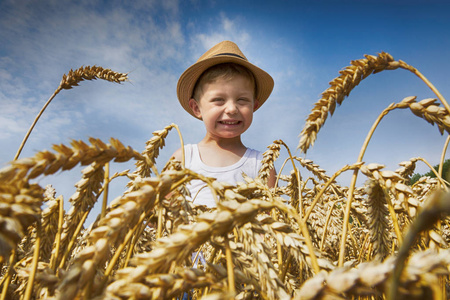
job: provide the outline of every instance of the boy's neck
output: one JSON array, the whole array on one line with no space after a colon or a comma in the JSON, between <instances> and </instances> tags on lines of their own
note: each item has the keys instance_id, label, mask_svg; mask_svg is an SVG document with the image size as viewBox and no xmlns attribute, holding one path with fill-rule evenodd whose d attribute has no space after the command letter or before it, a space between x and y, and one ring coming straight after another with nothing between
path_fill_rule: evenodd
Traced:
<instances>
[{"instance_id":1,"label":"boy's neck","mask_svg":"<svg viewBox=\"0 0 450 300\"><path fill-rule=\"evenodd\" d=\"M225 150L231 151L233 152L237 150L237 151L245 149L246 151L246 148L242 142L240 136L234 138L228 139L215 139L211 137L207 136L205 136L198 144L199 146L210 147L219 148Z\"/></svg>"},{"instance_id":2,"label":"boy's neck","mask_svg":"<svg viewBox=\"0 0 450 300\"><path fill-rule=\"evenodd\" d=\"M205 137L202 141L198 143L200 157L203 163L209 166L214 167L224 167L232 165L240 160L244 155L247 149L241 141L240 137L235 138L231 139L222 139L218 140Z\"/></svg>"}]
</instances>

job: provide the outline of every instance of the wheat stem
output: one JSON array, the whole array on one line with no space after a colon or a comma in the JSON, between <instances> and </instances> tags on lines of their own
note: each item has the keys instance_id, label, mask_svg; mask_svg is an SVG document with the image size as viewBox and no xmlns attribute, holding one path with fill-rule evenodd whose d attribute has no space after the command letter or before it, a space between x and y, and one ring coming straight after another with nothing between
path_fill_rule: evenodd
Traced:
<instances>
[{"instance_id":1,"label":"wheat stem","mask_svg":"<svg viewBox=\"0 0 450 300\"><path fill-rule=\"evenodd\" d=\"M278 172L275 183L275 187L278 186L278 183L282 174L282 172L288 160L290 160L290 158L286 158L281 166L279 171Z\"/></svg>"},{"instance_id":2,"label":"wheat stem","mask_svg":"<svg viewBox=\"0 0 450 300\"><path fill-rule=\"evenodd\" d=\"M148 216L148 219L144 225L144 223L140 223L137 230L135 231L137 231L133 237L132 241L131 241L127 251L126 257L123 263L123 267L127 267L133 253L133 251L138 240L145 228L148 224L150 222L150 218L153 216L151 212L150 214L146 215Z\"/></svg>"},{"instance_id":3,"label":"wheat stem","mask_svg":"<svg viewBox=\"0 0 450 300\"><path fill-rule=\"evenodd\" d=\"M442 95L428 79L420 72L415 68L409 65L403 61L399 59L399 67L403 68L410 71L420 78L433 92L439 98L441 102L444 106L449 114L450 114L450 106Z\"/></svg>"},{"instance_id":4,"label":"wheat stem","mask_svg":"<svg viewBox=\"0 0 450 300\"><path fill-rule=\"evenodd\" d=\"M41 225L39 221L38 220L36 227L37 232L36 233L36 238L34 246L34 251L31 269L31 273L30 273L27 285L23 299L27 300L31 299L34 283L35 278L39 259L40 246L41 238Z\"/></svg>"},{"instance_id":5,"label":"wheat stem","mask_svg":"<svg viewBox=\"0 0 450 300\"><path fill-rule=\"evenodd\" d=\"M448 187L447 187L446 183L440 175L430 163L425 159L421 157L416 158L419 160L420 160L426 164L434 174L441 184L444 190L448 191Z\"/></svg>"},{"instance_id":6,"label":"wheat stem","mask_svg":"<svg viewBox=\"0 0 450 300\"><path fill-rule=\"evenodd\" d=\"M342 267L344 263L345 253L345 248L347 231L350 215L351 206L353 199L353 195L356 184L359 169L355 169L353 174L347 196L347 201L345 210L344 215L341 240L339 255L338 264L339 267ZM392 110L396 108L395 104L391 104L379 115L373 124L362 146L356 163L361 163L370 140L375 130L382 119L385 116Z\"/></svg>"},{"instance_id":7,"label":"wheat stem","mask_svg":"<svg viewBox=\"0 0 450 300\"><path fill-rule=\"evenodd\" d=\"M301 232L305 240L305 242L308 248L310 257L311 259L311 264L316 274L320 272L320 268L317 259L316 255L314 253L314 248L306 223L298 214L294 208L290 207L288 207L278 201L278 200L273 199L271 200L275 205L275 207L291 215L297 222L300 228L300 232Z\"/></svg>"},{"instance_id":8,"label":"wheat stem","mask_svg":"<svg viewBox=\"0 0 450 300\"><path fill-rule=\"evenodd\" d=\"M77 86L80 81L87 80L97 79L98 78L118 83L127 80L127 74L119 73L100 67L93 66L93 67L88 66L86 67L82 67L74 71L70 70L67 76L64 73L61 83L52 95L47 101L34 120L32 124L26 134L13 160L17 160L28 138L39 119L47 107L57 94L63 89L70 89L74 86Z\"/></svg>"},{"instance_id":9,"label":"wheat stem","mask_svg":"<svg viewBox=\"0 0 450 300\"><path fill-rule=\"evenodd\" d=\"M447 136L446 141L445 141L443 149L441 153L441 157L440 161L439 168L438 172L440 177L444 176L443 175L442 173L443 171L443 167L445 159L445 157L447 150L448 145L450 141L450 134L448 135Z\"/></svg>"},{"instance_id":10,"label":"wheat stem","mask_svg":"<svg viewBox=\"0 0 450 300\"><path fill-rule=\"evenodd\" d=\"M304 211L303 202L303 197L301 191L302 188L300 184L301 181L301 177L299 169L297 169L296 172L296 177L298 184L297 182L298 198L299 206L298 211L301 217Z\"/></svg>"},{"instance_id":11,"label":"wheat stem","mask_svg":"<svg viewBox=\"0 0 450 300\"><path fill-rule=\"evenodd\" d=\"M41 116L47 107L56 95L59 93L60 89L57 89L53 94L47 101L38 114L35 118L33 122L27 132L19 147L18 151L17 151L13 160L17 160L21 152L33 129Z\"/></svg>"},{"instance_id":12,"label":"wheat stem","mask_svg":"<svg viewBox=\"0 0 450 300\"><path fill-rule=\"evenodd\" d=\"M225 236L225 246L226 262L228 278L228 282L229 290L232 295L236 294L235 282L234 278L234 274L231 249L229 243L228 235L226 233Z\"/></svg>"},{"instance_id":13,"label":"wheat stem","mask_svg":"<svg viewBox=\"0 0 450 300\"><path fill-rule=\"evenodd\" d=\"M157 233L156 237L157 239L161 238L162 234L162 221L163 215L162 217L163 212L163 208L162 204L159 200L159 194L155 197L157 197L156 203L160 203L159 204L157 208L158 212L158 218Z\"/></svg>"},{"instance_id":14,"label":"wheat stem","mask_svg":"<svg viewBox=\"0 0 450 300\"><path fill-rule=\"evenodd\" d=\"M74 245L78 235L81 230L86 219L89 213L89 211L86 211L81 218L80 221L75 229L75 230L68 245L66 250L61 260L58 268L62 269Z\"/></svg>"},{"instance_id":15,"label":"wheat stem","mask_svg":"<svg viewBox=\"0 0 450 300\"><path fill-rule=\"evenodd\" d=\"M14 248L11 252L9 261L9 265L6 273L2 281L3 286L1 295L0 300L5 300L7 295L7 291L11 281L13 268L16 258L17 249Z\"/></svg>"},{"instance_id":16,"label":"wheat stem","mask_svg":"<svg viewBox=\"0 0 450 300\"><path fill-rule=\"evenodd\" d=\"M134 248L139 237L142 233L142 229L143 225L142 222L137 229L137 231L134 235L128 247L125 258L122 265L122 268L124 268L128 266L130 260L133 253Z\"/></svg>"},{"instance_id":17,"label":"wheat stem","mask_svg":"<svg viewBox=\"0 0 450 300\"><path fill-rule=\"evenodd\" d=\"M329 223L331 219L332 212L334 208L337 201L333 201L330 206L330 208L328 212L327 213L326 219L322 236L319 247L320 251L322 251L324 242L325 240L326 234L328 230Z\"/></svg>"},{"instance_id":18,"label":"wheat stem","mask_svg":"<svg viewBox=\"0 0 450 300\"><path fill-rule=\"evenodd\" d=\"M116 264L116 263L120 256L122 251L129 242L134 233L136 233L136 230L141 223L142 225L142 223L147 215L145 211L141 213L141 214L138 221L133 228L128 231L121 244L117 248L113 257L110 261L106 269L104 274L104 278L105 282L106 282L108 278Z\"/></svg>"},{"instance_id":19,"label":"wheat stem","mask_svg":"<svg viewBox=\"0 0 450 300\"><path fill-rule=\"evenodd\" d=\"M387 300L392 300L397 299L398 288L400 281L401 275L406 264L409 252L419 233L430 228L443 214L450 214L450 193L435 192L432 197L425 205L423 209L411 224L407 232L398 252L394 267L394 269L391 274L389 289L387 293Z\"/></svg>"},{"instance_id":20,"label":"wheat stem","mask_svg":"<svg viewBox=\"0 0 450 300\"><path fill-rule=\"evenodd\" d=\"M362 163L358 163L351 165L347 165L342 168L335 173L326 183L322 189L320 191L315 197L308 210L305 214L305 217L303 218L303 222L306 222L315 206L318 202L323 194L327 189L335 180L340 174L346 171L351 170L358 170L358 169L361 164Z\"/></svg>"},{"instance_id":21,"label":"wheat stem","mask_svg":"<svg viewBox=\"0 0 450 300\"><path fill-rule=\"evenodd\" d=\"M390 212L394 228L398 240L400 244L401 243L403 239L402 235L398 222L394 208L392 204L392 202L389 196L389 194L386 188L387 187L382 187L388 207L389 212Z\"/></svg>"},{"instance_id":22,"label":"wheat stem","mask_svg":"<svg viewBox=\"0 0 450 300\"><path fill-rule=\"evenodd\" d=\"M194 268L195 263L203 248L203 246L206 244L202 244L196 252L196 253L192 261L192 266L190 267Z\"/></svg>"},{"instance_id":23,"label":"wheat stem","mask_svg":"<svg viewBox=\"0 0 450 300\"><path fill-rule=\"evenodd\" d=\"M361 251L359 253L358 258L358 262L361 262L364 252L367 256L367 260L369 260L369 256L371 251L371 247L372 243L369 241L370 233L367 233L364 238L363 243L361 245ZM366 249L366 245L367 241L369 243L368 247L369 247L368 251L364 251L365 247Z\"/></svg>"},{"instance_id":24,"label":"wheat stem","mask_svg":"<svg viewBox=\"0 0 450 300\"><path fill-rule=\"evenodd\" d=\"M280 277L281 282L282 281L284 281L287 271L292 261L293 257L294 256L289 253L288 254L287 259L284 265L283 269L281 269ZM280 267L281 268L281 264Z\"/></svg>"},{"instance_id":25,"label":"wheat stem","mask_svg":"<svg viewBox=\"0 0 450 300\"><path fill-rule=\"evenodd\" d=\"M179 128L178 125L174 124L171 125L176 129L180 140L182 156L182 165L184 168L185 164L185 157L184 144L183 137Z\"/></svg>"},{"instance_id":26,"label":"wheat stem","mask_svg":"<svg viewBox=\"0 0 450 300\"><path fill-rule=\"evenodd\" d=\"M60 249L61 238L62 230L63 232L64 214L64 202L62 197L58 197L57 199L59 202L59 206L58 227L57 232L55 238L54 247L55 251L52 255L50 261L50 267L55 273L56 271L56 267Z\"/></svg>"},{"instance_id":27,"label":"wheat stem","mask_svg":"<svg viewBox=\"0 0 450 300\"><path fill-rule=\"evenodd\" d=\"M102 218L106 215L106 211L108 199L109 185L110 180L109 176L110 172L110 165L108 161L105 165L104 176L103 193L103 197L101 213L101 218Z\"/></svg>"},{"instance_id":28,"label":"wheat stem","mask_svg":"<svg viewBox=\"0 0 450 300\"><path fill-rule=\"evenodd\" d=\"M282 264L283 261L282 248L280 241L277 236L277 255L279 270L280 278L283 273Z\"/></svg>"},{"instance_id":29,"label":"wheat stem","mask_svg":"<svg viewBox=\"0 0 450 300\"><path fill-rule=\"evenodd\" d=\"M281 144L285 147L288 153L289 157L288 159L291 161L293 168L293 170L295 173L296 178L298 183L302 182L301 181L299 169L296 166L294 161L294 157L293 157L289 147L281 140L279 140ZM302 216L303 214L303 205L301 197L302 197L300 192L299 195L299 215ZM277 186L278 182L278 175L277 178L277 183L275 184L275 188ZM279 172L281 175L281 170Z\"/></svg>"},{"instance_id":30,"label":"wheat stem","mask_svg":"<svg viewBox=\"0 0 450 300\"><path fill-rule=\"evenodd\" d=\"M288 156L287 160L290 160L292 164L293 168L293 170L297 170L297 168L294 161L294 157L293 157L289 147L281 140L278 140L273 143L277 142L279 144L283 145L286 149L288 153L289 157ZM281 171L280 172L281 174Z\"/></svg>"}]
</instances>

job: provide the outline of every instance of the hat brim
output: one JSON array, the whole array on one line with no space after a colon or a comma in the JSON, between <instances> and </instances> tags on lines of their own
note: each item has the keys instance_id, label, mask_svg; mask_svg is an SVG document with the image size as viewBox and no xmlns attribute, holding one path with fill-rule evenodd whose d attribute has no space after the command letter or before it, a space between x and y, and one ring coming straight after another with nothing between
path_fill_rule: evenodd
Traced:
<instances>
[{"instance_id":1,"label":"hat brim","mask_svg":"<svg viewBox=\"0 0 450 300\"><path fill-rule=\"evenodd\" d=\"M274 84L273 78L265 71L245 60L238 57L225 55L221 55L205 59L194 64L183 72L179 79L177 86L177 96L180 103L185 110L193 116L197 118L189 106L189 101L192 97L193 91L196 83L202 73L212 66L223 63L235 63L244 66L253 73L256 85L256 93L255 97L259 102L259 104L255 111L267 100L273 90Z\"/></svg>"}]
</instances>

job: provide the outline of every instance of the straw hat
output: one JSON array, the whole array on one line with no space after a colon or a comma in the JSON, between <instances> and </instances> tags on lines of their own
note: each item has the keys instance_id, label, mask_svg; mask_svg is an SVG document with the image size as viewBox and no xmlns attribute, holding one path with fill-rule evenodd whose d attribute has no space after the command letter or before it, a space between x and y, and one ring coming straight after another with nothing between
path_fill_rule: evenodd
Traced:
<instances>
[{"instance_id":1,"label":"straw hat","mask_svg":"<svg viewBox=\"0 0 450 300\"><path fill-rule=\"evenodd\" d=\"M235 43L228 41L224 41L214 46L200 57L197 62L188 68L180 77L177 86L177 96L180 103L186 111L195 117L194 114L189 106L189 101L192 97L193 92L196 82L205 70L215 65L223 63L235 63L244 66L252 72L255 78L256 86L256 96L255 98L259 100L259 105L257 109L265 102L271 93L274 85L274 82L271 76L263 70L250 63Z\"/></svg>"}]
</instances>

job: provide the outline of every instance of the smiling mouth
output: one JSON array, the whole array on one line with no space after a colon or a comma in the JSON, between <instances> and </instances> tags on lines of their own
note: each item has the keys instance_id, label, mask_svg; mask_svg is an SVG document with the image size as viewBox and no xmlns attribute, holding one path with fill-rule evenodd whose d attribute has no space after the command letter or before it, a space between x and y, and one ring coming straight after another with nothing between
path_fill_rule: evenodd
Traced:
<instances>
[{"instance_id":1,"label":"smiling mouth","mask_svg":"<svg viewBox=\"0 0 450 300\"><path fill-rule=\"evenodd\" d=\"M242 122L240 121L219 121L220 124L229 125L236 125Z\"/></svg>"}]
</instances>

